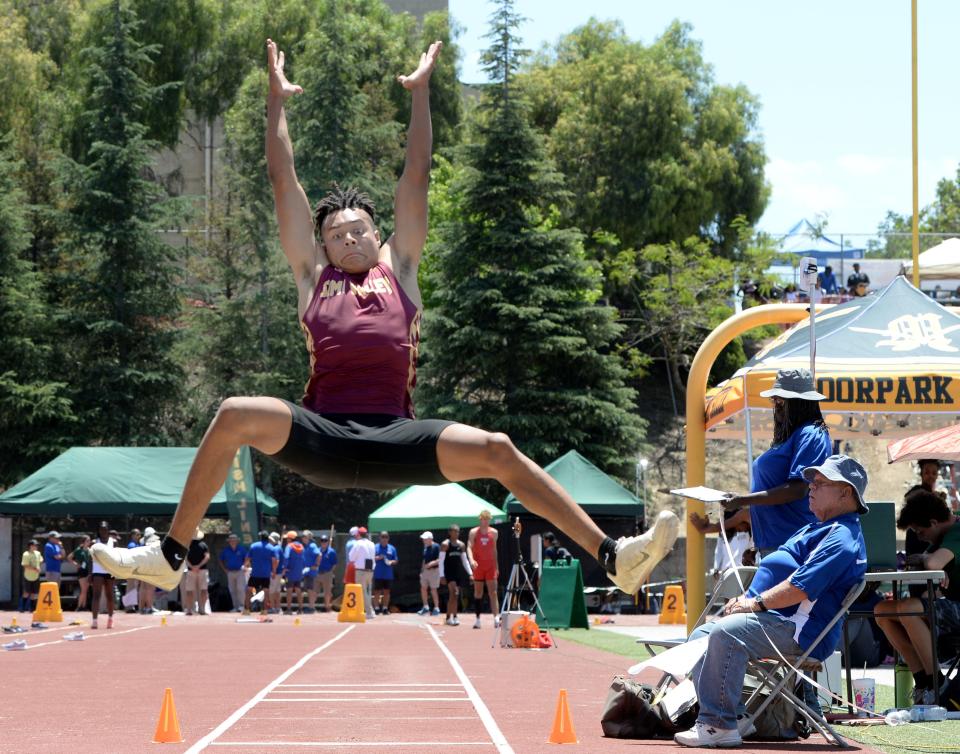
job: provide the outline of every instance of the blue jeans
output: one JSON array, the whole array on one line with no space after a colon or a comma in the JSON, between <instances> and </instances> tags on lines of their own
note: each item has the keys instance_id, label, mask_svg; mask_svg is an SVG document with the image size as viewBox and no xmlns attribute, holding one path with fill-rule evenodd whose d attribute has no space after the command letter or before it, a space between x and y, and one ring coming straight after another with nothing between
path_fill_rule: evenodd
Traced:
<instances>
[{"instance_id":1,"label":"blue jeans","mask_svg":"<svg viewBox=\"0 0 960 754\"><path fill-rule=\"evenodd\" d=\"M693 669L691 676L696 688L700 708L698 721L721 729L730 730L736 728L748 659L776 656L761 625L776 647L784 654L798 654L802 651L794 639L795 623L770 612L734 614L703 625L691 634L688 641L709 637L707 652Z\"/></svg>"}]
</instances>

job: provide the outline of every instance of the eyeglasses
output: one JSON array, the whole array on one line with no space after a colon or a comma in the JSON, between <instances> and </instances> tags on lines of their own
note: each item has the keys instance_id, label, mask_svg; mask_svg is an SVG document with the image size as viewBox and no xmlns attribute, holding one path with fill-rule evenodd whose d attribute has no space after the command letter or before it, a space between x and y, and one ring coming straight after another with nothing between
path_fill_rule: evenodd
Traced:
<instances>
[{"instance_id":1,"label":"eyeglasses","mask_svg":"<svg viewBox=\"0 0 960 754\"><path fill-rule=\"evenodd\" d=\"M821 482L817 481L810 481L809 484L809 489L813 490L817 489L821 487L828 487L832 486L837 487L846 487L847 483L844 482L828 481Z\"/></svg>"}]
</instances>

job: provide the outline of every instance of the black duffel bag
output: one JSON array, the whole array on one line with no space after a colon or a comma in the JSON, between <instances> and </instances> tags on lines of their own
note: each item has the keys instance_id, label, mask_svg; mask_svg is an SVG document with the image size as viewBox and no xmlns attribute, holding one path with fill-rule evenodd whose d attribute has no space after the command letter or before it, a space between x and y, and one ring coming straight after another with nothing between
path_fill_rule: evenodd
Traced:
<instances>
[{"instance_id":1,"label":"black duffel bag","mask_svg":"<svg viewBox=\"0 0 960 754\"><path fill-rule=\"evenodd\" d=\"M654 704L656 690L652 687L618 675L614 679L607 697L601 722L605 737L639 739L647 739L672 736L676 733L691 728L695 722L698 714L698 705L694 704L691 708L681 713L676 721L671 720L660 703Z\"/></svg>"}]
</instances>

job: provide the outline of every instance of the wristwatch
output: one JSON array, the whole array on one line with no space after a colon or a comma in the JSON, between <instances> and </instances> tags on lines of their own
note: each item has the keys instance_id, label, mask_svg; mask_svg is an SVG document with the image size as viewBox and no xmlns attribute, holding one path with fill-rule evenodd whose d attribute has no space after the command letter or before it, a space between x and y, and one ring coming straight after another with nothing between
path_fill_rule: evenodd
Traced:
<instances>
[{"instance_id":1,"label":"wristwatch","mask_svg":"<svg viewBox=\"0 0 960 754\"><path fill-rule=\"evenodd\" d=\"M754 602L756 606L755 612L764 612L768 610L768 609L764 603L762 595L758 595L754 598Z\"/></svg>"}]
</instances>

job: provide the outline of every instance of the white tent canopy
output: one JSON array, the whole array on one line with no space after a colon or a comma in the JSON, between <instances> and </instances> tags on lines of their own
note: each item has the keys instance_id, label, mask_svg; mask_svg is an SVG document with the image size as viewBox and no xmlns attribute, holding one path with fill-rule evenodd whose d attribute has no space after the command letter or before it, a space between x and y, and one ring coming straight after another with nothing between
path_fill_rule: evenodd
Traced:
<instances>
[{"instance_id":1,"label":"white tent canopy","mask_svg":"<svg viewBox=\"0 0 960 754\"><path fill-rule=\"evenodd\" d=\"M921 253L918 258L921 279L927 280L960 278L960 238L950 238ZM912 275L913 267L912 260L905 265L907 273Z\"/></svg>"}]
</instances>

